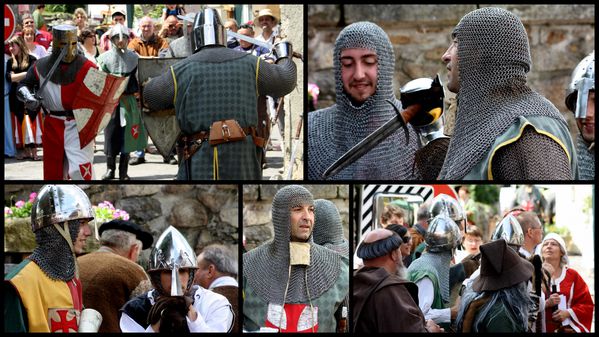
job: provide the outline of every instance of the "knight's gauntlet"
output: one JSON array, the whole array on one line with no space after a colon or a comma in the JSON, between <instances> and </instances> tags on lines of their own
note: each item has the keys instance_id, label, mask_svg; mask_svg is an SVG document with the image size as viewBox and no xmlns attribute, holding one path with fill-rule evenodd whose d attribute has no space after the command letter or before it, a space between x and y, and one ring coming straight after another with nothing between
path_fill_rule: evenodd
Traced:
<instances>
[{"instance_id":1,"label":"knight's gauntlet","mask_svg":"<svg viewBox=\"0 0 599 337\"><path fill-rule=\"evenodd\" d=\"M35 97L29 90L26 86L24 86L18 89L18 91L17 96L19 100L25 103L25 107L29 110L30 110L34 111L38 109L41 104L41 102L37 99Z\"/></svg>"}]
</instances>

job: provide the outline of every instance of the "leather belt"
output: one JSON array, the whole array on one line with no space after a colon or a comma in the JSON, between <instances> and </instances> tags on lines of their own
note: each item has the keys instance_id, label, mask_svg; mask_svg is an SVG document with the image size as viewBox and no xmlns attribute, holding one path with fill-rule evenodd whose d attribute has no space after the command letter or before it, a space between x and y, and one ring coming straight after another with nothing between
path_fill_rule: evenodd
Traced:
<instances>
[{"instance_id":1,"label":"leather belt","mask_svg":"<svg viewBox=\"0 0 599 337\"><path fill-rule=\"evenodd\" d=\"M67 110L65 111L50 111L50 115L52 115L60 117L70 117L74 118L74 115L72 110Z\"/></svg>"}]
</instances>

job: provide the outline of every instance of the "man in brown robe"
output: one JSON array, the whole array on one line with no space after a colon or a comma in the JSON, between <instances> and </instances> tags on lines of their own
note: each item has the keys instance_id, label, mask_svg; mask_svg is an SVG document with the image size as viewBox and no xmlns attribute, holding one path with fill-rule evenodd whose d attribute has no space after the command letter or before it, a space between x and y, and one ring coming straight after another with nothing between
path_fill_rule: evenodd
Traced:
<instances>
[{"instance_id":1,"label":"man in brown robe","mask_svg":"<svg viewBox=\"0 0 599 337\"><path fill-rule=\"evenodd\" d=\"M443 330L431 320L425 321L424 316L418 306L418 290L415 284L405 280L405 268L402 261L400 247L402 240L398 235L388 229L377 229L368 233L358 248L357 255L363 259L364 266L354 273L353 288L353 332L442 332Z\"/></svg>"}]
</instances>

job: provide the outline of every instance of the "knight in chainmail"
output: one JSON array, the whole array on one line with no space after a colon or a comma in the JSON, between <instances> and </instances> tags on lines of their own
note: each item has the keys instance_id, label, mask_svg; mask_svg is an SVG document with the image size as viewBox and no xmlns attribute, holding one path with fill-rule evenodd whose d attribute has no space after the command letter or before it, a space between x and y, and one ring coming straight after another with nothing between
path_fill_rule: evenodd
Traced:
<instances>
[{"instance_id":1,"label":"knight in chainmail","mask_svg":"<svg viewBox=\"0 0 599 337\"><path fill-rule=\"evenodd\" d=\"M349 242L344 238L343 229L341 218L339 211L333 202L325 199L318 199L314 201L314 221L313 240L315 244L321 245L338 253L349 259ZM349 304L349 293L342 305L335 314L337 320L342 319L343 310L348 310ZM346 331L336 331L339 332L348 332Z\"/></svg>"},{"instance_id":2,"label":"knight in chainmail","mask_svg":"<svg viewBox=\"0 0 599 337\"><path fill-rule=\"evenodd\" d=\"M312 230L314 225L314 203L312 194L304 187L296 185L289 185L280 189L273 198L272 209L272 220L274 231L274 238L243 255L243 277L244 301L243 305L244 327L245 331L256 331L268 328L283 332L335 332L337 323L334 315L348 294L349 286L349 260L336 252L314 243Z\"/></svg>"},{"instance_id":3,"label":"knight in chainmail","mask_svg":"<svg viewBox=\"0 0 599 337\"><path fill-rule=\"evenodd\" d=\"M314 201L314 222L313 239L314 243L318 244L337 252L342 255L349 258L349 243L344 237L341 217L337 208L333 202L325 199L318 199Z\"/></svg>"},{"instance_id":4,"label":"knight in chainmail","mask_svg":"<svg viewBox=\"0 0 599 337\"><path fill-rule=\"evenodd\" d=\"M226 48L226 32L216 9L208 8L196 15L192 35L192 48L194 54L170 67L166 73L151 80L144 88L143 96L145 103L154 112L174 107L182 134L179 144L180 161L177 179L184 180L245 180L262 178L261 155L264 139L256 135L256 128L258 124L257 99L259 95L283 96L295 88L297 73L295 63L291 60L292 52L291 45L285 41L275 45L274 52L277 58L276 64L270 64L250 54L242 53ZM242 130L235 139L228 138L232 127Z\"/></svg>"},{"instance_id":5,"label":"knight in chainmail","mask_svg":"<svg viewBox=\"0 0 599 337\"><path fill-rule=\"evenodd\" d=\"M90 180L94 179L93 168L94 141L92 141L81 148L78 127L73 113L75 97L85 91L83 80L91 68L98 68L95 64L77 52L77 27L69 25L57 25L52 27L53 41L51 54L38 60L35 65L28 70L27 74L17 87L19 99L25 102L26 109L37 111L41 105L46 117L43 120L44 137L43 142L43 162L44 180ZM41 89L43 83L47 84Z\"/></svg>"},{"instance_id":6,"label":"knight in chainmail","mask_svg":"<svg viewBox=\"0 0 599 337\"><path fill-rule=\"evenodd\" d=\"M322 180L324 171L351 148L397 114L387 100L394 102L397 107L401 107L400 101L396 99L393 90L393 79L395 60L393 47L386 33L376 24L369 22L357 22L344 28L336 39L333 56L336 90L336 104L330 107L308 113L308 179ZM410 179L417 178L413 170L414 154L418 147L417 136L412 127L408 125L409 133L409 142L407 146L404 131L399 130L378 145L358 160L350 165L330 179ZM344 61L348 53L366 50L370 56L369 64L362 64L362 59ZM358 67L377 67L374 78L369 78L360 71L355 71L351 79L344 76ZM373 93L367 97L355 97L354 92L365 86L372 89Z\"/></svg>"},{"instance_id":7,"label":"knight in chainmail","mask_svg":"<svg viewBox=\"0 0 599 337\"><path fill-rule=\"evenodd\" d=\"M4 297L4 332L77 332L83 307L82 290L75 254L82 254L87 237L92 233L87 223L95 218L89 199L79 187L72 185L45 185L40 190L32 206L31 225L37 245L32 254L5 276Z\"/></svg>"},{"instance_id":8,"label":"knight in chainmail","mask_svg":"<svg viewBox=\"0 0 599 337\"><path fill-rule=\"evenodd\" d=\"M119 180L130 180L127 172L130 157L129 153L136 150L144 150L147 144L147 134L141 118L141 112L134 94L139 90L136 74L139 56L127 48L129 41L129 30L121 24L115 24L111 29L109 35L112 46L110 50L100 55L97 59L98 65L102 71L119 76L128 77L127 87L120 98L119 102L104 132L105 136L105 142L104 151L106 155L107 171L102 177L103 180L115 179L116 163L116 158L119 154Z\"/></svg>"},{"instance_id":9,"label":"knight in chainmail","mask_svg":"<svg viewBox=\"0 0 599 337\"><path fill-rule=\"evenodd\" d=\"M595 134L594 121L595 83L594 60L594 50L582 60L573 71L571 80L567 90L567 95L565 101L567 108L574 113L579 132L576 141L576 148L579 171L579 179L584 180L594 180L595 176L595 162L594 139Z\"/></svg>"},{"instance_id":10,"label":"knight in chainmail","mask_svg":"<svg viewBox=\"0 0 599 337\"><path fill-rule=\"evenodd\" d=\"M227 298L193 283L194 276L197 269L196 254L180 231L170 225L160 236L156 242L150 254L150 259L148 270L153 289L129 300L120 310L120 320L119 325L122 332L173 332L182 330L186 332L231 332L234 316L231 306ZM176 325L172 320L175 316L182 320ZM178 305L173 302L189 303L192 305Z\"/></svg>"},{"instance_id":11,"label":"knight in chainmail","mask_svg":"<svg viewBox=\"0 0 599 337\"><path fill-rule=\"evenodd\" d=\"M450 217L448 212L443 212L430 221L425 238L426 250L421 256L410 264L407 271L407 279L415 283L418 287L418 304L426 319L431 319L436 323L448 330L451 320L455 318L455 313L450 307L450 266L454 251L461 241L461 235L458 226Z\"/></svg>"},{"instance_id":12,"label":"knight in chainmail","mask_svg":"<svg viewBox=\"0 0 599 337\"><path fill-rule=\"evenodd\" d=\"M560 179L577 179L577 162L573 143L565 120L555 106L527 85L526 76L532 66L527 33L520 19L510 12L500 8L486 7L468 13L460 21L452 33L453 42L442 58L449 68L447 89L457 94L457 108L454 130L439 177L448 180L465 179L469 180Z\"/></svg>"}]
</instances>

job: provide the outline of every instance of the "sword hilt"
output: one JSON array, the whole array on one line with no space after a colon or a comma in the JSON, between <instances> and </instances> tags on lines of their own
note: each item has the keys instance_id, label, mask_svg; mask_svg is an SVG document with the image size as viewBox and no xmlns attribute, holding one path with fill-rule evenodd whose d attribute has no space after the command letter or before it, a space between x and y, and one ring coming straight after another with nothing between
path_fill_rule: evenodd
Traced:
<instances>
[{"instance_id":1,"label":"sword hilt","mask_svg":"<svg viewBox=\"0 0 599 337\"><path fill-rule=\"evenodd\" d=\"M398 115L398 119L402 125L403 130L404 129L406 137L406 145L410 144L409 143L409 131L407 127L407 123L409 123L418 113L421 109L421 104L414 104L409 106L402 111L398 108L393 100L386 100L393 108Z\"/></svg>"}]
</instances>

